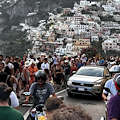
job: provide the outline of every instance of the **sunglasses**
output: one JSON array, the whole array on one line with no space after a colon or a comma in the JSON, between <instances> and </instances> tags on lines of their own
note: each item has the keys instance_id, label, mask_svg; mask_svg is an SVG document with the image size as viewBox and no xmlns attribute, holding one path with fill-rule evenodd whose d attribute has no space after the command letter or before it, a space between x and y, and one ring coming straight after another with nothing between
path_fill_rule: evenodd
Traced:
<instances>
[{"instance_id":1,"label":"sunglasses","mask_svg":"<svg viewBox=\"0 0 120 120\"><path fill-rule=\"evenodd\" d=\"M38 80L44 80L44 78L43 77L39 77L39 78L36 79Z\"/></svg>"}]
</instances>

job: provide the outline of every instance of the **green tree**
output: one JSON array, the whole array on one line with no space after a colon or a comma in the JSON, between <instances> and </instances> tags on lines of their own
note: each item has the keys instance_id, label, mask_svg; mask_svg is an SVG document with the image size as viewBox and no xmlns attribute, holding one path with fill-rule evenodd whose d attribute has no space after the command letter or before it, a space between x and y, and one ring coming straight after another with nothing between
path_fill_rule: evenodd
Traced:
<instances>
[{"instance_id":1,"label":"green tree","mask_svg":"<svg viewBox=\"0 0 120 120\"><path fill-rule=\"evenodd\" d=\"M1 46L0 44L0 51L4 51L4 54L10 56L12 54L14 54L20 57L21 59L23 55L24 54L26 53L28 49L32 49L32 45L33 46L31 42L32 41L27 41L26 34L26 30L25 32L17 31L14 30L13 32L12 30L10 31L9 32L5 34L6 35L1 37L2 39L5 43L4 42Z\"/></svg>"},{"instance_id":2,"label":"green tree","mask_svg":"<svg viewBox=\"0 0 120 120\"><path fill-rule=\"evenodd\" d=\"M106 54L105 52L104 57L108 56L108 57L112 56L117 57L115 56L120 56L120 52L115 50L108 50L110 51L106 50Z\"/></svg>"},{"instance_id":3,"label":"green tree","mask_svg":"<svg viewBox=\"0 0 120 120\"><path fill-rule=\"evenodd\" d=\"M95 41L91 42L91 45L95 47L97 49L98 53L102 54L103 52L102 48L102 44L103 40L101 36L99 39L99 41Z\"/></svg>"}]
</instances>

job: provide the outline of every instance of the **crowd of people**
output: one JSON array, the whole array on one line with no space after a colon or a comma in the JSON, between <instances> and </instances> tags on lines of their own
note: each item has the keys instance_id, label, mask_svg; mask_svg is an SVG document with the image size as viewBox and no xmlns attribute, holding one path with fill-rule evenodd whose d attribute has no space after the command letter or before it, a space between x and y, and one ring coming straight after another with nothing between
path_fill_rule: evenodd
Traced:
<instances>
[{"instance_id":1,"label":"crowd of people","mask_svg":"<svg viewBox=\"0 0 120 120\"><path fill-rule=\"evenodd\" d=\"M23 56L22 60L18 57L14 55L4 57L3 55L0 55L0 72L6 72L8 76L7 77L7 84L11 87L12 87L14 91L16 91L17 96L19 99L19 89L24 89L24 91L29 91L29 86L30 88L31 84L35 82L35 73L39 70L44 70L47 76L47 82L49 82L54 86L55 90L61 90L63 86L66 87L67 81L74 71L77 71L81 66L90 65L96 65L107 66L109 70L110 68L110 67L116 64L118 64L120 63L120 59L117 57L112 57L104 59L103 58L99 59L95 57L87 58L85 54L81 55L82 56L67 57L63 57L57 56L54 52L53 56L47 56L43 54L39 55L41 56L36 58L32 55L31 55L28 57L25 53Z\"/></svg>"},{"instance_id":2,"label":"crowd of people","mask_svg":"<svg viewBox=\"0 0 120 120\"><path fill-rule=\"evenodd\" d=\"M61 90L62 88L62 86L66 86L68 78L71 76L73 71L77 71L80 67L86 64L87 59L88 58L83 55L81 58L81 59L77 57L70 57L66 58L64 57L60 57L55 54L52 56L48 56L42 55L39 57L35 59L33 55L30 55L29 58L26 54L24 55L22 60L18 57L14 55L4 57L3 55L0 55L0 72L6 72L8 76L6 77L8 78L7 81L8 85L15 91L16 91L17 96L19 99L19 89L24 89L24 91L29 91L29 86L30 88L31 84L35 82L35 73L39 70L44 70L47 76L47 82L51 82L54 87L56 91L57 89Z\"/></svg>"},{"instance_id":3,"label":"crowd of people","mask_svg":"<svg viewBox=\"0 0 120 120\"><path fill-rule=\"evenodd\" d=\"M9 87L11 92L9 93L9 97L4 100L3 100L4 103L9 98L10 103L12 107L18 110L19 108L19 102L17 98L21 98L20 97L19 91L22 90L26 92L30 91L33 95L36 101L36 102L45 103L50 94L56 97L55 92L55 91L60 90L67 85L67 81L74 71L76 71L82 66L89 65L93 65L106 66L109 70L114 70L114 71L112 71L113 76L117 73L120 73L120 69L116 72L115 73L115 70L118 66L119 69L120 60L118 57L112 57L104 59L103 58L99 59L96 57L87 58L85 54L84 54L80 56L67 57L63 57L57 56L54 52L53 56L47 56L43 54L39 55L41 56L36 58L32 55L28 57L25 53L23 56L22 60L17 56L13 55L4 57L3 55L0 55L0 82L2 87L4 86ZM65 111L70 109L70 113L72 111L77 111L77 112L81 111L83 113L77 114L78 118L81 114L84 115L84 112L80 109L76 108L64 107L63 108L57 111L57 112L64 111L63 115L64 114L66 114ZM102 96L104 100L107 100L106 93L106 91L104 91ZM113 79L109 83L107 82L105 86L109 87L112 83ZM26 98L25 103L29 103L30 96ZM114 85L115 90L114 91L117 95L117 91ZM91 118L88 119L84 117L85 120L91 120ZM58 116L61 120L63 116ZM1 99L0 98L0 103L3 103ZM40 94L41 95L43 96L41 98ZM8 107L8 104L4 104L7 105ZM117 65L117 67L114 66ZM35 95L34 93L35 90ZM24 118L20 119L21 120Z\"/></svg>"},{"instance_id":4,"label":"crowd of people","mask_svg":"<svg viewBox=\"0 0 120 120\"><path fill-rule=\"evenodd\" d=\"M73 71L77 71L81 66L88 65L96 65L107 66L109 70L111 66L120 63L120 61L118 57L112 57L104 59L103 58L99 59L95 58L97 57L87 58L85 54L81 55L82 56L66 57L61 57L57 56L54 52L54 55L52 56L46 56L43 54L41 54L41 56L36 58L32 55L31 55L28 57L25 53L22 60L18 57L14 55L3 57L3 55L0 55L0 72L2 72L3 71L7 73L8 77L7 84L11 87L16 91L17 95L18 98L19 96L19 89L24 89L24 91L29 91L29 88L34 81L35 83L35 73L39 70L44 70L47 76L47 82L51 82L54 86L56 92L57 89L61 90L62 88L62 86L66 86L68 78L72 75Z\"/></svg>"}]
</instances>

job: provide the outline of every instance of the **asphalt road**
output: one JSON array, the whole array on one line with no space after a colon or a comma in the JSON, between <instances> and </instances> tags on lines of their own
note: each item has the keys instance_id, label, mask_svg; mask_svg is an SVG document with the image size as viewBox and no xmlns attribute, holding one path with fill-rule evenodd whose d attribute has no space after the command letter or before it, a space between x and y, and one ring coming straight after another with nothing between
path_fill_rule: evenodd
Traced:
<instances>
[{"instance_id":1,"label":"asphalt road","mask_svg":"<svg viewBox=\"0 0 120 120\"><path fill-rule=\"evenodd\" d=\"M67 92L64 92L58 95L64 96L64 101L66 105L73 106L81 106L85 112L87 112L93 119L94 120L100 120L100 117L104 115L105 115L104 107L105 105L103 101L104 100L101 100L95 97L91 96L76 95L73 97L69 97L67 94Z\"/></svg>"},{"instance_id":2,"label":"asphalt road","mask_svg":"<svg viewBox=\"0 0 120 120\"><path fill-rule=\"evenodd\" d=\"M91 96L76 95L73 97L69 97L67 94L66 90L62 90L64 91L57 92L57 95L63 96L64 97L64 101L66 105L73 106L81 106L85 111L86 112L94 119L92 120L100 120L100 117L104 115L105 115L104 107L105 105L103 101L104 100L101 100L95 97ZM30 109L30 107L22 106L21 105L19 110L23 113L23 114L26 119L26 115L28 115L29 111L28 113L28 109ZM22 102L22 97L21 100Z\"/></svg>"}]
</instances>

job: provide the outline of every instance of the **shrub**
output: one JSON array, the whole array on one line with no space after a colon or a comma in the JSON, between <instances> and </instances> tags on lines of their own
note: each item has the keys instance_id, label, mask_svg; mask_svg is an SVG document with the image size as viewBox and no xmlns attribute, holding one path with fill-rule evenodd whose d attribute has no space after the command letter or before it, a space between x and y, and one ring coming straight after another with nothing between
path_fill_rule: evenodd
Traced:
<instances>
[{"instance_id":1,"label":"shrub","mask_svg":"<svg viewBox=\"0 0 120 120\"><path fill-rule=\"evenodd\" d=\"M87 57L91 57L96 56L97 52L98 52L96 48L92 46L93 47L84 48L81 50L81 54L86 54Z\"/></svg>"}]
</instances>

